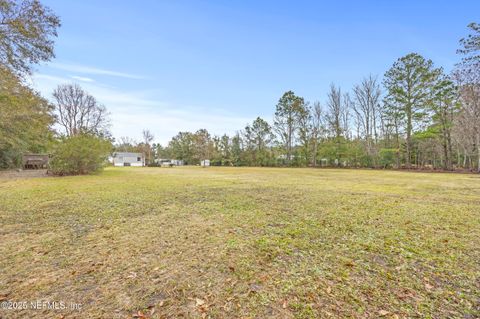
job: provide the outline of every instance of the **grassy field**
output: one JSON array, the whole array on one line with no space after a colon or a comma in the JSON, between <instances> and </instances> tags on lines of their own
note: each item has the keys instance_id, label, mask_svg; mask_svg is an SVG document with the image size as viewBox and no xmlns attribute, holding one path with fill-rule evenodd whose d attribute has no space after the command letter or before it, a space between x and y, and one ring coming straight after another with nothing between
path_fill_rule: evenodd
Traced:
<instances>
[{"instance_id":1,"label":"grassy field","mask_svg":"<svg viewBox=\"0 0 480 319\"><path fill-rule=\"evenodd\" d=\"M57 178L0 179L0 299L11 301L51 301L81 304L81 310L62 309L22 310L0 309L0 318L270 318L479 318L480 312L480 175L440 174L361 170L179 167L175 168L108 168L101 175Z\"/></svg>"}]
</instances>

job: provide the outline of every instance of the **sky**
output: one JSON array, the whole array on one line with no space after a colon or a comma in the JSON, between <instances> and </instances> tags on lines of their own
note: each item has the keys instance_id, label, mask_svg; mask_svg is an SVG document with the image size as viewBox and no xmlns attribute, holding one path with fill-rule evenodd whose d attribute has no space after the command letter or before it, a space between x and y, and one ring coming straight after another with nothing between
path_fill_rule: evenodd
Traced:
<instances>
[{"instance_id":1,"label":"sky","mask_svg":"<svg viewBox=\"0 0 480 319\"><path fill-rule=\"evenodd\" d=\"M62 24L56 44L56 58L37 67L33 77L34 87L50 100L57 84L78 83L109 110L112 134L116 139L126 135L140 142L143 129L149 129L155 135L155 141L165 145L179 131L195 131L203 127L217 135L234 133L259 116L272 123L276 102L285 91L292 90L309 101L320 101L324 105L331 82L346 92L370 73L380 79L395 60L411 52L421 54L449 72L460 57L456 53L459 39L468 34L467 24L480 21L480 1L407 0L401 1L257 1L249 0L215 1L197 0L143 1L41 0L61 18Z\"/></svg>"}]
</instances>

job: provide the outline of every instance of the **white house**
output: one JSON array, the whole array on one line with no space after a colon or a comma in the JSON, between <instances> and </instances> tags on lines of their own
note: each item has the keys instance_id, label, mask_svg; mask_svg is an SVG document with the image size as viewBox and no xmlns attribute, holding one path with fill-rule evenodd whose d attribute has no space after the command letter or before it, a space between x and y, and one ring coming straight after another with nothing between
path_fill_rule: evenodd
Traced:
<instances>
[{"instance_id":1,"label":"white house","mask_svg":"<svg viewBox=\"0 0 480 319\"><path fill-rule=\"evenodd\" d=\"M115 152L113 155L112 162L114 166L145 166L145 157L143 153L120 152Z\"/></svg>"}]
</instances>

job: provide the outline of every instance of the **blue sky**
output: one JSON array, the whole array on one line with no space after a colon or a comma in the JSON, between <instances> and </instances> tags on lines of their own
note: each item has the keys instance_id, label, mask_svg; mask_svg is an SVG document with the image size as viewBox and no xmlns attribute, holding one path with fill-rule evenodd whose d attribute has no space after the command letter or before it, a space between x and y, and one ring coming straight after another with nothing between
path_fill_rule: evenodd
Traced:
<instances>
[{"instance_id":1,"label":"blue sky","mask_svg":"<svg viewBox=\"0 0 480 319\"><path fill-rule=\"evenodd\" d=\"M115 137L128 136L140 140L142 129L150 129L156 137L156 141L164 144L179 131L206 128L214 134L234 133L259 115L271 122L277 99L289 89L311 101L319 100L324 103L329 86L333 82L347 91L364 77L372 74L381 77L397 58L411 52L420 53L448 72L459 58L455 53L459 39L467 34L467 24L474 21L480 22L480 1L219 1L90 1L42 0L63 19L56 46L56 59L38 68L33 78L35 87L45 96L50 98L54 87L61 83L79 83L110 110L112 125L111 129Z\"/></svg>"}]
</instances>

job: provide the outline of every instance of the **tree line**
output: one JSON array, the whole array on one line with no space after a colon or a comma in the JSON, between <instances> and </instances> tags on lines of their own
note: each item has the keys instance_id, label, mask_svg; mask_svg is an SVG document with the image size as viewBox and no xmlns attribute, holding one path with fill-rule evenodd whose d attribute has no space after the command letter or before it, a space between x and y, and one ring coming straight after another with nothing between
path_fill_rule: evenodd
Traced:
<instances>
[{"instance_id":1,"label":"tree line","mask_svg":"<svg viewBox=\"0 0 480 319\"><path fill-rule=\"evenodd\" d=\"M54 43L61 19L37 0L1 0L0 5L0 168L20 167L23 153L48 153L52 155L51 168L59 174L84 173L99 169L109 153L115 150L145 152L149 164L154 165L158 159L179 159L188 164L197 164L204 159L210 159L213 165L238 166L319 166L345 167L459 169L480 171L480 25L476 23L469 24L469 35L460 40L459 62L449 74L429 60L414 52L399 58L381 78L369 75L347 92L332 83L325 102L309 102L292 91L285 92L278 101L271 122L259 117L232 136L214 136L204 129L193 132L180 132L165 146L153 143L153 134L146 129L143 133L143 142L137 143L128 137L120 138L112 149L113 139L109 132L108 112L102 104L76 84L59 85L53 93L53 100L49 101L30 87L28 79L34 64L54 59Z\"/></svg>"},{"instance_id":2,"label":"tree line","mask_svg":"<svg viewBox=\"0 0 480 319\"><path fill-rule=\"evenodd\" d=\"M57 35L57 30L60 25L60 19L48 8L43 6L37 1L21 1L1 0L0 5L0 168L6 168L17 167L21 165L21 155L26 152L43 153L50 149L54 139L54 132L51 128L55 121L54 106L29 86L26 79L32 71L32 66L40 62L48 61L54 57L54 40Z\"/></svg>"},{"instance_id":3,"label":"tree line","mask_svg":"<svg viewBox=\"0 0 480 319\"><path fill-rule=\"evenodd\" d=\"M430 60L416 53L408 54L398 59L384 75L382 80L375 76L369 75L347 92L332 83L329 89L326 102L310 102L290 91L286 92L279 98L271 123L259 117L232 136L212 136L205 128L194 132L180 132L170 140L167 146L152 144L147 140L137 145L124 137L115 147L120 150L135 150L147 153L151 164L155 159L168 158L180 159L189 164L197 164L203 159L210 159L213 165L241 166L314 166L390 168L419 168L451 170L458 169L480 171L480 24L473 23L468 26L471 32L466 38L460 40L461 48L457 51L462 58L449 75Z\"/></svg>"}]
</instances>

